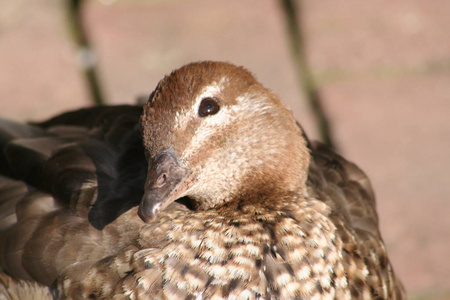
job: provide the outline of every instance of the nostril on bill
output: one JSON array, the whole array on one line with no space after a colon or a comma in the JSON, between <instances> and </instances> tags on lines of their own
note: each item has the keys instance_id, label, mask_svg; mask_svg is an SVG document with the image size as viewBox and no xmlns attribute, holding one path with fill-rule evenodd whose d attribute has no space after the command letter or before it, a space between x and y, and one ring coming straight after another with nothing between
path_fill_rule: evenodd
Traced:
<instances>
[{"instance_id":1,"label":"nostril on bill","mask_svg":"<svg viewBox=\"0 0 450 300\"><path fill-rule=\"evenodd\" d=\"M156 182L156 187L160 188L161 187L165 185L167 181L167 175L168 174L164 173L160 175Z\"/></svg>"}]
</instances>

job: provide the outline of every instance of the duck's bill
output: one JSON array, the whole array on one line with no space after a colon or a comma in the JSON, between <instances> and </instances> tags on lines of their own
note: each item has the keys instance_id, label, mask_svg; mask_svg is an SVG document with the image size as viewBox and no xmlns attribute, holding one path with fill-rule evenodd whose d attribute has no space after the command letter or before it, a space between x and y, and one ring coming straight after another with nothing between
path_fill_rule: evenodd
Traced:
<instances>
[{"instance_id":1,"label":"duck's bill","mask_svg":"<svg viewBox=\"0 0 450 300\"><path fill-rule=\"evenodd\" d=\"M181 197L186 190L187 186L187 179L191 173L188 168L182 166L173 151L165 150L156 156L149 165L145 187L145 191L139 207L138 213L141 219L145 222L149 222L156 218L159 212L176 200Z\"/></svg>"}]
</instances>

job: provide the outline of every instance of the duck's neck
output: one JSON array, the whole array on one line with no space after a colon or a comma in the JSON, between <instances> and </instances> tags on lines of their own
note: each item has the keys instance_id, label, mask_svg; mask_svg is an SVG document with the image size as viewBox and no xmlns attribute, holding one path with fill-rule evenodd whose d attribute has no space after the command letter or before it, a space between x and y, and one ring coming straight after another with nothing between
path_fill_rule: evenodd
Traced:
<instances>
[{"instance_id":1,"label":"duck's neck","mask_svg":"<svg viewBox=\"0 0 450 300\"><path fill-rule=\"evenodd\" d=\"M245 189L244 188L240 189L238 193L234 194L230 194L228 198L215 199L207 201L196 201L194 205L196 210L207 210L214 209L227 210L250 206L275 210L280 208L288 204L298 202L306 198L303 194L303 190L300 186L297 190L291 190L281 189L278 187L268 185L264 185L259 187L255 186Z\"/></svg>"}]
</instances>

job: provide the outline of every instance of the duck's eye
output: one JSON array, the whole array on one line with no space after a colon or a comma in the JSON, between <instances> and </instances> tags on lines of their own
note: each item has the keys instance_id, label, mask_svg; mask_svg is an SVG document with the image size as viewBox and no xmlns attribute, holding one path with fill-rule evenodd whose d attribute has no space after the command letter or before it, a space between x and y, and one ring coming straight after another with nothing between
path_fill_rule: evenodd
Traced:
<instances>
[{"instance_id":1,"label":"duck's eye","mask_svg":"<svg viewBox=\"0 0 450 300\"><path fill-rule=\"evenodd\" d=\"M204 117L215 114L220 110L220 106L218 102L213 98L209 97L203 98L200 104L198 113L200 117Z\"/></svg>"}]
</instances>

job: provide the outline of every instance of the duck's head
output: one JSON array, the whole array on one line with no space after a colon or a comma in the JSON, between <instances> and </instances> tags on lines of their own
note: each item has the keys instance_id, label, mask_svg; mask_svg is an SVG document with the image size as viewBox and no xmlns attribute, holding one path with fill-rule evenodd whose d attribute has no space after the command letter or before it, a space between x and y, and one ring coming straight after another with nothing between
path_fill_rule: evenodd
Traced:
<instances>
[{"instance_id":1,"label":"duck's head","mask_svg":"<svg viewBox=\"0 0 450 300\"><path fill-rule=\"evenodd\" d=\"M145 106L141 121L143 141L149 163L145 192L139 208L139 215L146 222L154 219L161 210L174 201L182 197L188 197L192 202L195 209L207 209L217 207L227 202L249 198L266 197L288 192L305 193L309 155L306 142L290 111L283 106L276 95L264 87L244 68L221 62L200 62L187 65L173 72L161 80Z\"/></svg>"}]
</instances>

